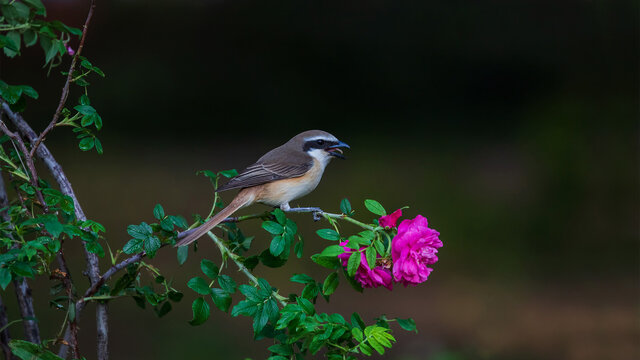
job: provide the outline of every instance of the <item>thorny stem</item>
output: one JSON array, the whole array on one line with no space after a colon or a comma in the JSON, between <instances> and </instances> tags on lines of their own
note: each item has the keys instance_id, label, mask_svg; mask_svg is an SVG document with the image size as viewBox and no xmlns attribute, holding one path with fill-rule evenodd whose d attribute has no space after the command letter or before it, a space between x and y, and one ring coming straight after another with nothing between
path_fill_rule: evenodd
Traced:
<instances>
[{"instance_id":1,"label":"thorny stem","mask_svg":"<svg viewBox=\"0 0 640 360\"><path fill-rule=\"evenodd\" d=\"M239 270L243 272L255 286L258 286L258 280L246 267L240 260L240 256L234 253L225 245L223 241L211 232L207 232L209 236L219 248L223 259L227 256L232 259L237 266ZM273 291L272 296L278 300L283 307L287 305L287 298Z\"/></svg>"},{"instance_id":2,"label":"thorny stem","mask_svg":"<svg viewBox=\"0 0 640 360\"><path fill-rule=\"evenodd\" d=\"M95 5L95 0L91 0L90 6L83 28L80 42L75 54L72 59L65 84L63 88L59 103L57 108L50 123L37 138L33 143L30 155L33 158L40 144L48 133L54 128L66 103L69 93L69 89L70 85L73 81L73 75L79 58L83 49L88 27L91 21L96 4Z\"/></svg>"}]
</instances>

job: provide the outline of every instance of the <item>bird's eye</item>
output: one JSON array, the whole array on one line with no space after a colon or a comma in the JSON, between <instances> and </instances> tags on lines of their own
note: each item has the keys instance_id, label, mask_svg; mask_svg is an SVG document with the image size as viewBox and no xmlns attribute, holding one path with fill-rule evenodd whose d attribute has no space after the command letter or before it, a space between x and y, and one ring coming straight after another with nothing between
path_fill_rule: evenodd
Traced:
<instances>
[{"instance_id":1,"label":"bird's eye","mask_svg":"<svg viewBox=\"0 0 640 360\"><path fill-rule=\"evenodd\" d=\"M319 145L324 145L325 141L321 139L320 139L315 142Z\"/></svg>"}]
</instances>

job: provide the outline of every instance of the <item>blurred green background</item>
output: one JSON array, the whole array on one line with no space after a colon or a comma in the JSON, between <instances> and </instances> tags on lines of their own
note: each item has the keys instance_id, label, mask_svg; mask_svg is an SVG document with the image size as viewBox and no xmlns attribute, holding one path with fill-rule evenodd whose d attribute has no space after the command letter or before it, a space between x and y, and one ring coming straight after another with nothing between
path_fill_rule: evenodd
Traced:
<instances>
[{"instance_id":1,"label":"blurred green background","mask_svg":"<svg viewBox=\"0 0 640 360\"><path fill-rule=\"evenodd\" d=\"M106 224L109 245L119 249L128 239L126 225L151 220L153 206L160 202L170 214L207 214L213 196L207 179L195 175L196 170L242 168L300 131L317 128L329 131L352 146L347 161L333 161L316 191L296 203L337 212L340 199L348 196L360 217L370 218L361 201L376 198L389 210L408 205L407 216L425 215L445 243L429 282L415 288L375 289L359 294L342 284L329 305L320 300L319 310L348 315L358 309L367 321L384 312L390 317L414 317L420 333L396 332L398 343L384 358L403 360L511 359L640 359L638 310L639 258L638 118L639 6L635 1L334 1L99 1L84 53L108 75L88 88L94 105L106 123L101 135L106 154L80 153L69 130L54 130L47 142L66 170L89 217ZM203 242L199 252L180 268L171 248L149 262L161 268L187 296L162 320L127 299L111 303L112 359L266 359L268 341L252 341L250 321L218 312L202 327L190 327L192 292L185 286L202 257L220 261L214 245ZM31 84L42 96L37 103L32 102L24 115L36 129L44 129L56 107L63 81L58 68L47 79L40 48L12 60L1 58L0 75L7 83ZM313 233L324 225L304 215L294 215L307 239L306 256L277 270L258 267L256 272L287 292L300 290L286 275L303 271L321 277L325 272L307 257L327 244ZM46 1L49 17L79 27L86 16L87 1ZM48 308L48 280L33 285L45 337L53 337L62 315ZM81 327L82 351L93 358L93 314L86 310ZM257 235L254 246L258 252L269 245L257 222L243 224L246 233ZM79 246L67 250L75 260L71 270L80 271L84 264ZM16 318L14 303L9 302L10 316ZM243 212L263 211L259 205Z\"/></svg>"}]
</instances>

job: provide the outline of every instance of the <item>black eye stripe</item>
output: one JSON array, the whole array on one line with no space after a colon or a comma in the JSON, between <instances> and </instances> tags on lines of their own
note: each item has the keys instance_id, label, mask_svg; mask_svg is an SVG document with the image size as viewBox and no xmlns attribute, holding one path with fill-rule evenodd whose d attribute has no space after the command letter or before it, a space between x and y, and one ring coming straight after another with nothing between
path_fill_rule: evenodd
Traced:
<instances>
[{"instance_id":1,"label":"black eye stripe","mask_svg":"<svg viewBox=\"0 0 640 360\"><path fill-rule=\"evenodd\" d=\"M310 140L305 142L303 146L303 151L307 152L313 149L323 149L333 146L331 145L335 145L339 142L335 141L328 140L322 139L317 139L315 140Z\"/></svg>"}]
</instances>

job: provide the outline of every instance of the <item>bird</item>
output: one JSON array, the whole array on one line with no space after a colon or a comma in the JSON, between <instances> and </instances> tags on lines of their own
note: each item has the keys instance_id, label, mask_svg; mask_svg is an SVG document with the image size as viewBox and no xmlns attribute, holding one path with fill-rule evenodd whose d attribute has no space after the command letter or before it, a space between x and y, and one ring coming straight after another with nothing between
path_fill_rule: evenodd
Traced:
<instances>
[{"instance_id":1,"label":"bird","mask_svg":"<svg viewBox=\"0 0 640 360\"><path fill-rule=\"evenodd\" d=\"M347 144L337 139L333 134L320 130L309 130L296 135L284 144L268 152L251 165L216 190L220 192L235 189L241 189L235 198L223 209L198 228L183 232L175 246L186 246L204 235L236 211L255 203L259 203L279 208L286 212L307 211L320 210L316 208L291 208L289 202L304 196L313 191L319 183L326 167L333 158L346 159L341 148L351 148Z\"/></svg>"}]
</instances>

